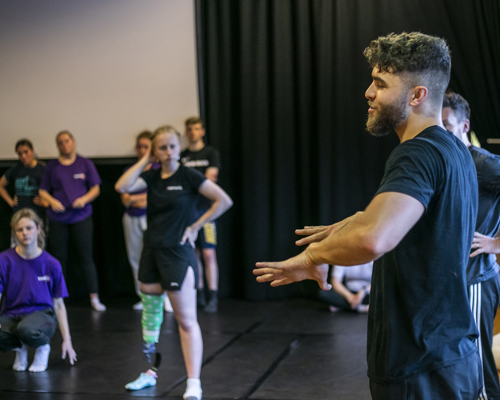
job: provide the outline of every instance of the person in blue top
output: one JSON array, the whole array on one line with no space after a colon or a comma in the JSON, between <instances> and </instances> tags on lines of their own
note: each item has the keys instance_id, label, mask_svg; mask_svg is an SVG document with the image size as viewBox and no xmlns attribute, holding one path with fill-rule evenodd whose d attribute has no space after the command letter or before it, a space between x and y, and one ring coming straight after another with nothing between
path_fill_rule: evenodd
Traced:
<instances>
[{"instance_id":1,"label":"person in blue top","mask_svg":"<svg viewBox=\"0 0 500 400\"><path fill-rule=\"evenodd\" d=\"M33 361L29 368L29 372L41 372L47 369L50 350L50 341L54 334L58 323L63 338L62 347L62 359L68 357L72 366L76 360L76 354L73 347L63 298L68 295L60 263L44 250L44 234L40 217L32 209L26 208L16 211L11 220L11 225L17 241L16 247L0 253L0 350L4 352L13 350L17 353L13 367L14 371L25 371L28 366L28 347L36 348Z\"/></svg>"},{"instance_id":2,"label":"person in blue top","mask_svg":"<svg viewBox=\"0 0 500 400\"><path fill-rule=\"evenodd\" d=\"M480 399L500 399L500 385L492 348L494 320L500 303L500 284L499 267L496 261L496 255L485 252L478 252L470 255L467 270L467 281L471 308L480 334L477 344L482 356L484 380L484 387ZM442 115L443 125L467 146L472 156L476 169L479 194L478 213L476 225L476 234L494 237L500 228L500 156L491 153L484 149L478 148L472 145L467 135L470 128L470 108L468 102L460 95L456 93L447 93L444 98Z\"/></svg>"},{"instance_id":3,"label":"person in blue top","mask_svg":"<svg viewBox=\"0 0 500 400\"><path fill-rule=\"evenodd\" d=\"M373 41L363 52L371 68L372 82L365 93L368 103L367 131L378 137L395 131L400 141L389 157L379 189L365 210L331 226L305 228L296 232L307 237L297 241L298 245L310 244L302 253L282 262L257 262L255 272L258 282L271 282L272 287L307 279L315 279L323 289L329 289L326 264L349 266L374 261L368 321L367 358L371 395L374 400L459 400L477 400L482 387L482 371L479 352L475 344L478 334L469 305L467 290L466 269L476 222L478 197L476 175L471 155L465 145L443 127L441 114L443 97L449 81L451 64L449 48L443 39L416 32L386 35Z\"/></svg>"},{"instance_id":4,"label":"person in blue top","mask_svg":"<svg viewBox=\"0 0 500 400\"><path fill-rule=\"evenodd\" d=\"M129 390L137 390L156 385L157 371L161 357L156 351L154 344L158 342L163 316L163 294L166 289L171 302L178 325L182 349L187 372L187 387L183 397L190 400L200 400L202 395L200 376L203 347L201 332L197 319L196 297L197 279L197 263L194 246L198 233L204 224L215 219L224 213L232 204L230 197L215 183L207 179L200 173L180 163L180 148L179 135L170 125L156 129L153 135L151 153L147 154L121 176L115 185L115 189L121 193L132 192L147 189L147 229L144 235L144 244L139 269L139 276L143 309L142 314L143 350L149 360L155 354L155 362L153 367L125 386ZM209 198L213 203L207 211L196 219L195 212L199 194ZM156 159L160 162L161 168L144 171L144 167Z\"/></svg>"}]
</instances>

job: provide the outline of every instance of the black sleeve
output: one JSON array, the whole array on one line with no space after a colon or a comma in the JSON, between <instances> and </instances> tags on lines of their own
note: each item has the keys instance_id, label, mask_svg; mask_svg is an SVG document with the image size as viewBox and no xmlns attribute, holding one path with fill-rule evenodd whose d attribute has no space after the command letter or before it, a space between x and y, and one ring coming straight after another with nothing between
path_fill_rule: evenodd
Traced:
<instances>
[{"instance_id":1,"label":"black sleeve","mask_svg":"<svg viewBox=\"0 0 500 400\"><path fill-rule=\"evenodd\" d=\"M4 175L8 182L11 183L14 181L18 173L19 168L20 164L19 163L15 163L17 164L11 167L6 171Z\"/></svg>"},{"instance_id":2,"label":"black sleeve","mask_svg":"<svg viewBox=\"0 0 500 400\"><path fill-rule=\"evenodd\" d=\"M209 167L216 167L219 169L221 169L220 155L219 151L213 148L212 149L209 159Z\"/></svg>"},{"instance_id":3,"label":"black sleeve","mask_svg":"<svg viewBox=\"0 0 500 400\"><path fill-rule=\"evenodd\" d=\"M191 190L195 192L198 192L199 188L201 185L206 179L206 177L201 173L193 168L187 168L186 166L185 176Z\"/></svg>"},{"instance_id":4,"label":"black sleeve","mask_svg":"<svg viewBox=\"0 0 500 400\"><path fill-rule=\"evenodd\" d=\"M500 157L496 156L485 158L482 169L483 183L486 189L495 192L500 192Z\"/></svg>"}]
</instances>

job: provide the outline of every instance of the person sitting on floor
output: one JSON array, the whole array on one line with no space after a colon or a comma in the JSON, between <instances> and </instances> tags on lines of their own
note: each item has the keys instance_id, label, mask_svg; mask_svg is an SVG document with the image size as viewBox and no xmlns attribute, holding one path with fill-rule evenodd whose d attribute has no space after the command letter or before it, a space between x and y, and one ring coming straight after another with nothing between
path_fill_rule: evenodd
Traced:
<instances>
[{"instance_id":1,"label":"person sitting on floor","mask_svg":"<svg viewBox=\"0 0 500 400\"><path fill-rule=\"evenodd\" d=\"M44 234L40 217L32 209L24 208L13 214L11 225L17 243L16 247L3 251L0 256L0 350L4 352L13 350L17 354L12 368L16 371L26 371L28 364L27 355L27 347L36 348L33 362L29 368L29 372L41 372L47 369L50 347L50 341L56 331L56 318L63 338L62 347L62 359L68 357L72 366L77 359L72 344L66 310L63 299L68 295L60 263L44 250Z\"/></svg>"},{"instance_id":2,"label":"person sitting on floor","mask_svg":"<svg viewBox=\"0 0 500 400\"><path fill-rule=\"evenodd\" d=\"M329 305L330 311L335 312L341 310L345 310L361 312L367 312L369 307L369 297L371 285L371 279L373 267L373 261L365 264L350 267L334 266L331 275L331 281L332 289L328 291L320 290L318 294L318 298Z\"/></svg>"}]
</instances>

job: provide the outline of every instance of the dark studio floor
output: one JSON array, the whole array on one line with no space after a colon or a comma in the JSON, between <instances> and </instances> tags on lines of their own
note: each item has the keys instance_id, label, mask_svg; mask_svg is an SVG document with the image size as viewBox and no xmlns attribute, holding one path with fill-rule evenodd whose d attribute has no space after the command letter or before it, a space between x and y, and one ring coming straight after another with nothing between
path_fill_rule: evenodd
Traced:
<instances>
[{"instance_id":1,"label":"dark studio floor","mask_svg":"<svg viewBox=\"0 0 500 400\"><path fill-rule=\"evenodd\" d=\"M199 319L204 341L204 363L201 376L204 400L215 399L307 400L312 399L359 400L370 399L366 369L366 315L343 313L330 314L324 305L313 301L296 299L276 302L251 302L232 300L221 300L219 313L210 315L199 311ZM61 400L86 399L93 400L139 398L181 399L185 388L185 375L176 323L172 314L166 314L158 347L163 356L157 386L134 392L125 392L124 385L149 366L141 351L140 312L130 309L134 299L107 302L108 310L103 313L93 312L87 305L68 304L68 312L73 344L78 356L78 363L72 367L61 359L61 337L58 331L53 339L48 371L42 373L16 372L11 369L14 358L13 352L0 354L0 400Z\"/></svg>"}]
</instances>

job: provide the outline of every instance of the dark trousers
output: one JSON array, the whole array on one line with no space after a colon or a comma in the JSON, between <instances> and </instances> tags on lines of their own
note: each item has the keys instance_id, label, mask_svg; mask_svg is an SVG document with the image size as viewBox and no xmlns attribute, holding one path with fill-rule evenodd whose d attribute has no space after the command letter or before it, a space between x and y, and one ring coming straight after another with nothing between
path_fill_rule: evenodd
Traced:
<instances>
[{"instance_id":1,"label":"dark trousers","mask_svg":"<svg viewBox=\"0 0 500 400\"><path fill-rule=\"evenodd\" d=\"M497 274L492 278L477 284L469 286L468 293L471 305L471 310L474 316L480 335L477 344L481 354L482 358L484 381L484 389L479 399L500 400L500 386L498 377L498 373L492 350L492 345L495 315L500 304L500 275Z\"/></svg>"},{"instance_id":2,"label":"dark trousers","mask_svg":"<svg viewBox=\"0 0 500 400\"><path fill-rule=\"evenodd\" d=\"M51 220L49 222L49 236L51 253L61 264L64 276L66 277L66 269L70 244L72 250L76 253L77 259L83 270L89 293L98 293L98 281L96 267L93 260L93 225L92 216L86 219L72 224L64 224Z\"/></svg>"},{"instance_id":3,"label":"dark trousers","mask_svg":"<svg viewBox=\"0 0 500 400\"><path fill-rule=\"evenodd\" d=\"M53 308L49 308L41 311L37 311L27 315L16 317L0 316L0 350L4 352L20 347L24 342L27 346L35 348L49 343L55 332L56 326L56 317Z\"/></svg>"},{"instance_id":4,"label":"dark trousers","mask_svg":"<svg viewBox=\"0 0 500 400\"><path fill-rule=\"evenodd\" d=\"M427 372L410 376L406 379L385 383L370 381L370 390L373 400L478 400L482 387L482 372L481 363L478 351L476 351L468 357L455 364Z\"/></svg>"}]
</instances>

